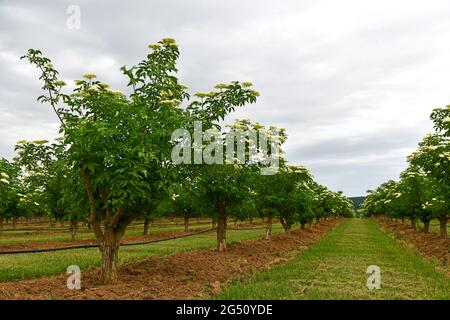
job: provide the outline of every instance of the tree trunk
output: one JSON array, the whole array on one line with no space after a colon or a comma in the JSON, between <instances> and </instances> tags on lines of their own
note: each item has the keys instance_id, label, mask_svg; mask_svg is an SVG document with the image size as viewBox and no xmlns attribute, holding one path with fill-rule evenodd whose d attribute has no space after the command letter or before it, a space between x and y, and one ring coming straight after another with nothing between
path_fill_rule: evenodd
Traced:
<instances>
[{"instance_id":1,"label":"tree trunk","mask_svg":"<svg viewBox=\"0 0 450 320\"><path fill-rule=\"evenodd\" d=\"M0 217L0 230L4 229L3 228L4 220L4 218L1 214Z\"/></svg>"},{"instance_id":2,"label":"tree trunk","mask_svg":"<svg viewBox=\"0 0 450 320\"><path fill-rule=\"evenodd\" d=\"M213 229L216 228L216 218L212 218L212 227Z\"/></svg>"},{"instance_id":3,"label":"tree trunk","mask_svg":"<svg viewBox=\"0 0 450 320\"><path fill-rule=\"evenodd\" d=\"M267 223L265 237L266 240L270 240L272 235L272 213L269 213L267 216Z\"/></svg>"},{"instance_id":4,"label":"tree trunk","mask_svg":"<svg viewBox=\"0 0 450 320\"><path fill-rule=\"evenodd\" d=\"M149 235L149 231L150 223L151 222L150 218L146 217L144 219L144 236L148 236Z\"/></svg>"},{"instance_id":5,"label":"tree trunk","mask_svg":"<svg viewBox=\"0 0 450 320\"><path fill-rule=\"evenodd\" d=\"M187 232L189 231L189 216L190 215L186 214L184 216L184 231Z\"/></svg>"},{"instance_id":6,"label":"tree trunk","mask_svg":"<svg viewBox=\"0 0 450 320\"><path fill-rule=\"evenodd\" d=\"M437 219L439 219L440 225L440 236L445 239L448 237L447 228L448 217L446 216L441 216Z\"/></svg>"},{"instance_id":7,"label":"tree trunk","mask_svg":"<svg viewBox=\"0 0 450 320\"><path fill-rule=\"evenodd\" d=\"M414 230L415 228L416 230L417 226L416 218L411 218L411 225Z\"/></svg>"},{"instance_id":8,"label":"tree trunk","mask_svg":"<svg viewBox=\"0 0 450 320\"><path fill-rule=\"evenodd\" d=\"M116 241L110 242L106 241L99 244L101 245L99 246L102 257L101 271L100 278L100 282L103 284L115 283L118 279L117 267L119 247L119 243Z\"/></svg>"},{"instance_id":9,"label":"tree trunk","mask_svg":"<svg viewBox=\"0 0 450 320\"><path fill-rule=\"evenodd\" d=\"M219 206L219 215L217 221L217 250L220 252L225 252L226 250L226 238L227 218L223 206Z\"/></svg>"},{"instance_id":10,"label":"tree trunk","mask_svg":"<svg viewBox=\"0 0 450 320\"><path fill-rule=\"evenodd\" d=\"M13 230L17 229L16 228L18 218L15 216L13 216L12 220L13 226Z\"/></svg>"},{"instance_id":11,"label":"tree trunk","mask_svg":"<svg viewBox=\"0 0 450 320\"><path fill-rule=\"evenodd\" d=\"M288 220L283 218L284 217L280 217L280 221L283 227L285 232L286 232L290 231L291 227L291 226L288 222Z\"/></svg>"},{"instance_id":12,"label":"tree trunk","mask_svg":"<svg viewBox=\"0 0 450 320\"><path fill-rule=\"evenodd\" d=\"M307 225L303 222L300 223L301 227L301 230L305 230L305 225Z\"/></svg>"},{"instance_id":13,"label":"tree trunk","mask_svg":"<svg viewBox=\"0 0 450 320\"><path fill-rule=\"evenodd\" d=\"M425 233L428 233L429 231L430 221L423 221L424 226L422 231Z\"/></svg>"},{"instance_id":14,"label":"tree trunk","mask_svg":"<svg viewBox=\"0 0 450 320\"><path fill-rule=\"evenodd\" d=\"M253 224L253 219L251 216L249 219L250 224Z\"/></svg>"},{"instance_id":15,"label":"tree trunk","mask_svg":"<svg viewBox=\"0 0 450 320\"><path fill-rule=\"evenodd\" d=\"M78 221L77 220L73 220L72 222L71 220L71 239L72 241L76 241L77 239L78 223Z\"/></svg>"},{"instance_id":16,"label":"tree trunk","mask_svg":"<svg viewBox=\"0 0 450 320\"><path fill-rule=\"evenodd\" d=\"M197 224L200 224L200 219L198 216L196 219Z\"/></svg>"},{"instance_id":17,"label":"tree trunk","mask_svg":"<svg viewBox=\"0 0 450 320\"><path fill-rule=\"evenodd\" d=\"M101 237L99 241L99 248L101 253L102 259L100 278L100 284L108 284L116 282L118 279L117 265L118 263L118 254L122 237L125 232L127 225L132 221L130 220L120 226L108 225L107 221ZM98 230L99 225L97 224L94 228L97 232L102 230Z\"/></svg>"},{"instance_id":18,"label":"tree trunk","mask_svg":"<svg viewBox=\"0 0 450 320\"><path fill-rule=\"evenodd\" d=\"M82 168L83 175L83 179L88 197L89 211L88 221L92 226L94 233L99 244L99 248L102 258L100 278L100 282L103 284L115 283L118 279L117 266L118 258L118 254L121 238L126 231L126 227L132 222L131 215L123 221L120 220L123 216L127 206L121 205L113 215L107 207L105 210L104 229L103 230L96 216L97 208L96 198L93 186L90 180L90 173L87 167ZM105 205L107 202L107 194L105 191L101 196Z\"/></svg>"}]
</instances>

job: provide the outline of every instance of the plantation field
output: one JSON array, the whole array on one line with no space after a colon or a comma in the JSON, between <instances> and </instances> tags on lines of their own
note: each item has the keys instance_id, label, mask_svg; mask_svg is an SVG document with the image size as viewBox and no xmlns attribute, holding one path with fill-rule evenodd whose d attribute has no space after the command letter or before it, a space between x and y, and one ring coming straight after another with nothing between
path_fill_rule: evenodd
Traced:
<instances>
[{"instance_id":1,"label":"plantation field","mask_svg":"<svg viewBox=\"0 0 450 320\"><path fill-rule=\"evenodd\" d=\"M303 230L297 227L290 232L277 232L270 240L262 239L262 232L244 241L230 243L226 252L219 252L210 247L165 255L151 255L139 261L123 264L118 267L119 277L117 283L106 285L100 284L98 274L100 268L91 268L82 272L82 290L68 290L66 286L67 275L63 273L50 277L0 283L0 299L83 299L206 299L220 292L221 288L232 279L244 277L258 270L263 270L287 261L297 254L298 250L303 250L317 242L325 234L341 223L344 219L335 217L322 221ZM193 238L184 238L187 244ZM247 232L242 230L233 232ZM230 238L228 242L234 242Z\"/></svg>"},{"instance_id":2,"label":"plantation field","mask_svg":"<svg viewBox=\"0 0 450 320\"><path fill-rule=\"evenodd\" d=\"M0 255L0 282L21 279L27 279L64 273L69 265L77 265L83 270L95 266L99 266L101 261L101 257L97 248L91 248L87 249L78 249L66 251L27 254L5 255ZM216 242L216 233L210 233L197 235L190 237L149 244L120 248L119 263L124 263L133 262L146 259L150 256L159 256L205 248L215 247ZM265 230L261 229L255 230L228 230L228 241L231 243L244 240L263 237ZM282 231L281 226L275 225L273 229L274 234ZM172 227L163 230L171 229Z\"/></svg>"},{"instance_id":3,"label":"plantation field","mask_svg":"<svg viewBox=\"0 0 450 320\"><path fill-rule=\"evenodd\" d=\"M327 235L318 243L289 262L275 267L271 271L260 272L245 282L235 282L227 288L216 298L223 299L400 299L450 299L450 278L438 270L431 261L426 261L414 251L400 246L392 236L380 230L379 226L376 221L365 219L350 219L341 224ZM378 265L381 269L381 289L368 290L366 286L366 281L369 275L365 271L369 265Z\"/></svg>"},{"instance_id":4,"label":"plantation field","mask_svg":"<svg viewBox=\"0 0 450 320\"><path fill-rule=\"evenodd\" d=\"M17 4L11 0L0 1L0 20L8 22L0 33L0 63L5 76L0 88L0 275L0 303L4 300L172 300L163 313L188 318L229 315L233 318L279 316L276 300L298 300L295 316L304 314L304 300L450 300L450 107L446 76L448 49L450 3L423 5L351 1L347 6L332 1L234 2L180 1L169 6L152 1L132 7L122 4L109 9L84 0L74 4ZM113 308L101 307L103 319ZM151 315L162 312L146 304ZM117 42L116 31L128 35ZM240 299L258 302L239 304Z\"/></svg>"}]
</instances>

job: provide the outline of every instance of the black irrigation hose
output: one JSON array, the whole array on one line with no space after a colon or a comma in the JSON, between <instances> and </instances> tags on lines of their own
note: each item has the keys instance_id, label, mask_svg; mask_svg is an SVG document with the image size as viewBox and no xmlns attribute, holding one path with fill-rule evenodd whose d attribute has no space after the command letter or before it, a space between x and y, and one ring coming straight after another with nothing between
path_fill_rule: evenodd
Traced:
<instances>
[{"instance_id":1,"label":"black irrigation hose","mask_svg":"<svg viewBox=\"0 0 450 320\"><path fill-rule=\"evenodd\" d=\"M56 227L54 228L35 228L13 229L0 229L0 233L5 232L50 232L71 231L70 227ZM161 224L155 224L151 226L156 227L164 227L169 226L180 227L184 226L181 224L177 225L168 223L167 224L163 223ZM90 231L92 230L86 227L78 227L77 231ZM143 226L145 224L143 223L139 223L135 224L129 225L129 227ZM200 225L203 224L207 224L211 222L206 222L204 223L200 223ZM194 226L199 224L193 224L190 226Z\"/></svg>"},{"instance_id":2,"label":"black irrigation hose","mask_svg":"<svg viewBox=\"0 0 450 320\"><path fill-rule=\"evenodd\" d=\"M24 229L0 229L0 233L5 232L53 232L55 233L69 231L71 230L70 227L62 228L64 227L57 227L55 228L46 228ZM180 227L184 226L181 224L177 225L173 224L154 224L153 227L165 227L167 226ZM83 232L86 231L92 231L92 230L86 227L80 227L76 230ZM144 223L140 223L136 224L128 225L129 229L131 226L131 228L144 225ZM193 227L197 225L207 224L209 223L210 225L210 222L206 223L194 224L189 225Z\"/></svg>"},{"instance_id":3,"label":"black irrigation hose","mask_svg":"<svg viewBox=\"0 0 450 320\"><path fill-rule=\"evenodd\" d=\"M69 227L64 227L44 228L26 228L6 229L0 229L0 233L3 232L15 232L19 231L28 232L52 232L67 231L72 229L68 226ZM78 231L82 231L91 230L87 227L78 227L77 229ZM143 223L139 224L135 224L129 225L129 227L140 226L138 225L143 225ZM154 225L157 226L159 225Z\"/></svg>"},{"instance_id":4,"label":"black irrigation hose","mask_svg":"<svg viewBox=\"0 0 450 320\"><path fill-rule=\"evenodd\" d=\"M0 230L0 234L2 232L24 232L37 233L42 232L57 233L70 231L71 230L68 226L68 228L49 228L43 229L45 228L39 229L8 229ZM82 232L92 231L90 230L92 229L81 227L83 228L78 228L77 231Z\"/></svg>"},{"instance_id":5,"label":"black irrigation hose","mask_svg":"<svg viewBox=\"0 0 450 320\"><path fill-rule=\"evenodd\" d=\"M208 230L204 230L192 233L185 235L176 236L168 238L156 240L147 241L145 242L139 242L133 243L123 244L120 246L128 246L143 245L152 243L161 242L182 238L193 236L201 234L209 233L210 232L215 231L215 229L206 229Z\"/></svg>"},{"instance_id":6,"label":"black irrigation hose","mask_svg":"<svg viewBox=\"0 0 450 320\"><path fill-rule=\"evenodd\" d=\"M230 227L226 228L229 230L238 231L255 230L259 230L266 229L266 227L252 227L254 228L250 227L236 228L235 227L229 228Z\"/></svg>"},{"instance_id":7,"label":"black irrigation hose","mask_svg":"<svg viewBox=\"0 0 450 320\"><path fill-rule=\"evenodd\" d=\"M84 245L72 246L57 248L40 249L28 250L18 250L4 251L0 251L0 255L15 254L41 253L46 252L50 252L70 250L77 249L98 248L100 246L97 244L93 245ZM162 239L158 239L147 241L142 242L130 243L121 244L120 246L129 246L142 245L154 243L167 241L182 238L193 236L210 232L214 231L216 229L208 229L197 232L184 235L176 236Z\"/></svg>"},{"instance_id":8,"label":"black irrigation hose","mask_svg":"<svg viewBox=\"0 0 450 320\"><path fill-rule=\"evenodd\" d=\"M41 221L39 222L35 221L33 222L17 223L18 226L22 226L23 225L27 226L36 225L43 225L47 224L47 225L52 223L52 221ZM176 223L174 222L161 222L156 225L176 225ZM201 224L204 224L211 223L211 221L205 221L201 222L200 220ZM141 223L132 224L135 225L144 225L144 222L139 222ZM179 225L182 225L183 223L184 222L179 222ZM5 225L10 225L9 223L5 223ZM55 223L54 220L53 223Z\"/></svg>"},{"instance_id":9,"label":"black irrigation hose","mask_svg":"<svg viewBox=\"0 0 450 320\"><path fill-rule=\"evenodd\" d=\"M75 249L92 248L98 247L98 245L83 245L78 246L74 246L57 248L42 249L26 250L18 250L4 251L0 251L0 255L15 254L21 254L36 253L51 252L69 250Z\"/></svg>"},{"instance_id":10,"label":"black irrigation hose","mask_svg":"<svg viewBox=\"0 0 450 320\"><path fill-rule=\"evenodd\" d=\"M72 246L57 248L40 249L28 250L18 250L4 251L0 251L0 255L15 254L41 253L46 252L52 252L70 250L77 249L98 248L97 244L93 245L84 245ZM166 238L162 239L158 239L147 241L121 244L120 246L131 246L142 245L161 242L182 238L198 235L211 232L217 229L214 228L183 235ZM256 228L229 228L229 230L237 231L254 230L258 230L267 229L264 227L260 227Z\"/></svg>"},{"instance_id":11,"label":"black irrigation hose","mask_svg":"<svg viewBox=\"0 0 450 320\"><path fill-rule=\"evenodd\" d=\"M0 234L2 232L50 232L52 231L56 233L56 232L63 231L70 231L70 228L68 227L66 228L45 228L25 229L4 229L0 230ZM88 230L88 228L79 228L76 230L81 231Z\"/></svg>"}]
</instances>

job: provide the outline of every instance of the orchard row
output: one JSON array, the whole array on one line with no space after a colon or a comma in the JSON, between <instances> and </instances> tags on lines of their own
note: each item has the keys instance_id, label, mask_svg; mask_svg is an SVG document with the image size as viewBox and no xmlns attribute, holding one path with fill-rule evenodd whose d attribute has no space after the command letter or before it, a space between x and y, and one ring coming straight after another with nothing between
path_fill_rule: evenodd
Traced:
<instances>
[{"instance_id":1,"label":"orchard row","mask_svg":"<svg viewBox=\"0 0 450 320\"><path fill-rule=\"evenodd\" d=\"M435 108L431 115L435 131L427 136L420 142L417 150L408 156L407 160L409 165L405 171L401 173L400 180L396 181L391 180L384 183L374 191L369 191L369 195L362 206L364 211L367 216L385 215L393 219L410 220L413 227L417 229L417 221L420 220L424 226L423 231L428 233L430 222L434 219L438 219L440 224L440 233L443 238L447 238L447 224L450 217L450 105L443 108Z\"/></svg>"},{"instance_id":2,"label":"orchard row","mask_svg":"<svg viewBox=\"0 0 450 320\"><path fill-rule=\"evenodd\" d=\"M176 214L187 219L197 215L213 217L217 230L217 250L226 251L226 236L227 218L246 219L253 217L265 217L268 222L266 237L270 239L272 219L278 219L287 232L295 223L304 228L307 223L338 215L352 216L353 204L339 192L333 192L314 181L312 175L305 167L287 164L281 146L287 139L284 130L245 120L239 120L227 127L227 131L237 129L264 132L265 139L270 140L276 130L280 148L269 152L265 161L223 162L225 164L176 164L170 159L175 144L171 139L173 132L180 128L193 132L195 123L201 121L204 130L216 128L222 130L221 125L225 117L237 108L256 101L259 94L248 81L217 85L212 91L191 96L177 78L178 47L173 39L167 38L149 46L150 51L144 59L135 66L120 68L128 81L128 94L111 90L93 74L87 74L75 82L70 93L66 93L66 83L58 78L58 73L49 60L38 50L30 49L23 58L38 68L45 93L37 100L50 104L60 122L60 138L53 141L18 141L16 148L17 155L13 161L1 160L0 201L0 219L22 216L44 216L63 221L71 221L75 231L78 222L87 222L94 232L102 255L101 282L106 283L117 281L117 264L119 247L127 226L133 221L145 219L146 223L157 217ZM274 157L278 163L278 173L262 176L262 168L273 162ZM244 153L254 153L248 143L243 143ZM214 159L218 156L212 147Z\"/></svg>"}]
</instances>

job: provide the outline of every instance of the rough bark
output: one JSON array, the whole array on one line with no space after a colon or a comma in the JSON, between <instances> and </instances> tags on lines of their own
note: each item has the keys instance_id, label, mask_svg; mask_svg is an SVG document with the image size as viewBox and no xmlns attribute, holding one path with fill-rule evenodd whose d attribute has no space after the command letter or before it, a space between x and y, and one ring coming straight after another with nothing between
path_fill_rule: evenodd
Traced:
<instances>
[{"instance_id":1,"label":"rough bark","mask_svg":"<svg viewBox=\"0 0 450 320\"><path fill-rule=\"evenodd\" d=\"M291 226L287 219L286 219L282 217L280 217L280 221L283 227L285 232L287 232L291 230Z\"/></svg>"},{"instance_id":2,"label":"rough bark","mask_svg":"<svg viewBox=\"0 0 450 320\"><path fill-rule=\"evenodd\" d=\"M118 259L118 255L120 244L120 238L111 230L105 230L105 240L100 242L99 246L102 257L100 280L101 284L115 283L118 279L117 265Z\"/></svg>"},{"instance_id":3,"label":"rough bark","mask_svg":"<svg viewBox=\"0 0 450 320\"><path fill-rule=\"evenodd\" d=\"M272 221L273 217L271 211L267 216L267 223L265 237L266 240L270 240L272 235Z\"/></svg>"},{"instance_id":4,"label":"rough bark","mask_svg":"<svg viewBox=\"0 0 450 320\"><path fill-rule=\"evenodd\" d=\"M189 216L188 214L184 214L184 231L187 232L189 231Z\"/></svg>"},{"instance_id":5,"label":"rough bark","mask_svg":"<svg viewBox=\"0 0 450 320\"><path fill-rule=\"evenodd\" d=\"M447 228L448 218L447 216L441 216L437 219L439 219L440 225L440 236L445 239L448 238Z\"/></svg>"},{"instance_id":6,"label":"rough bark","mask_svg":"<svg viewBox=\"0 0 450 320\"><path fill-rule=\"evenodd\" d=\"M73 220L72 222L71 220L71 239L72 241L76 241L77 239L78 226L78 222L77 220Z\"/></svg>"},{"instance_id":7,"label":"rough bark","mask_svg":"<svg viewBox=\"0 0 450 320\"><path fill-rule=\"evenodd\" d=\"M116 282L118 278L117 268L118 254L121 238L125 231L126 227L132 220L122 222L119 226L119 221L122 218L127 206L120 206L115 212L111 212L108 208L104 209L104 227L102 230L100 222L96 219L96 213L97 209L96 204L96 195L90 179L90 174L88 168L83 168L83 180L88 197L89 211L88 221L92 226L94 233L99 244L99 248L102 258L100 278L100 284L108 284ZM100 196L103 202L107 204L108 198L106 190L100 190Z\"/></svg>"},{"instance_id":8,"label":"rough bark","mask_svg":"<svg viewBox=\"0 0 450 320\"><path fill-rule=\"evenodd\" d=\"M218 209L219 209L217 221L217 250L220 252L225 252L226 250L226 235L227 223L227 219L225 211L223 204L220 204Z\"/></svg>"},{"instance_id":9,"label":"rough bark","mask_svg":"<svg viewBox=\"0 0 450 320\"><path fill-rule=\"evenodd\" d=\"M149 231L150 223L151 222L150 218L146 217L144 219L144 233L143 231L144 236L145 236L149 235Z\"/></svg>"},{"instance_id":10,"label":"rough bark","mask_svg":"<svg viewBox=\"0 0 450 320\"><path fill-rule=\"evenodd\" d=\"M414 229L418 228L417 227L417 223L416 218L411 218L411 227Z\"/></svg>"},{"instance_id":11,"label":"rough bark","mask_svg":"<svg viewBox=\"0 0 450 320\"><path fill-rule=\"evenodd\" d=\"M423 221L424 226L422 231L425 233L428 233L429 231L430 221Z\"/></svg>"}]
</instances>

